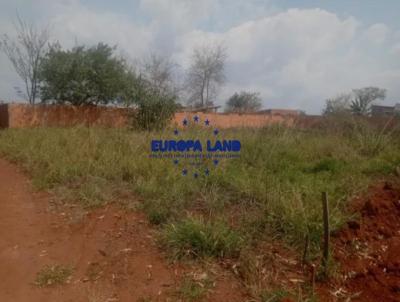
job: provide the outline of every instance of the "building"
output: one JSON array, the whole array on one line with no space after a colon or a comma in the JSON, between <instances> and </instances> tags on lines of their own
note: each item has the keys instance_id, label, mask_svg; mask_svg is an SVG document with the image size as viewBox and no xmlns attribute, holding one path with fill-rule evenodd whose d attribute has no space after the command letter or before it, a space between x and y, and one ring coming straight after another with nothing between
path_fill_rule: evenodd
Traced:
<instances>
[{"instance_id":1,"label":"building","mask_svg":"<svg viewBox=\"0 0 400 302\"><path fill-rule=\"evenodd\" d=\"M277 115L286 116L298 116L304 114L301 110L285 109L264 109L266 110L261 110L256 113L263 114Z\"/></svg>"},{"instance_id":2,"label":"building","mask_svg":"<svg viewBox=\"0 0 400 302\"><path fill-rule=\"evenodd\" d=\"M396 115L400 115L400 103L398 103L393 106L389 106L373 105L371 107L371 114L373 117L392 116Z\"/></svg>"},{"instance_id":3,"label":"building","mask_svg":"<svg viewBox=\"0 0 400 302\"><path fill-rule=\"evenodd\" d=\"M211 105L209 106L200 107L188 106L187 107L181 106L179 109L178 107L178 112L195 112L212 113L216 113L221 106L211 106Z\"/></svg>"}]
</instances>

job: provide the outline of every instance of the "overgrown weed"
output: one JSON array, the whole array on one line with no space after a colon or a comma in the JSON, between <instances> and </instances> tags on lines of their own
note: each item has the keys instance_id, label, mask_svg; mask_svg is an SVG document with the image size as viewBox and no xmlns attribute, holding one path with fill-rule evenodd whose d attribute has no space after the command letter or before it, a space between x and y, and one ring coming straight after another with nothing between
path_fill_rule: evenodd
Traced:
<instances>
[{"instance_id":1,"label":"overgrown weed","mask_svg":"<svg viewBox=\"0 0 400 302\"><path fill-rule=\"evenodd\" d=\"M135 195L141 200L140 205L152 223L160 225L166 243L177 255L182 256L189 250L191 255L222 256L236 256L236 250L269 236L280 237L293 246L302 247L305 234L309 234L311 249L315 252L319 250L322 232L321 191L327 191L329 199L331 230L339 228L348 218L344 209L347 201L374 180L393 171L400 163L400 138L391 132L346 120L346 125L332 129L328 126L323 129L296 129L278 125L257 129L225 129L219 134L222 139L235 138L242 142L241 158L224 160L207 176L196 178L181 175L182 164L175 165L171 160L150 158L150 140L174 137L170 128L165 131L141 132L124 129L109 129L78 127L68 128L7 129L0 132L0 154L20 164L31 174L33 182L38 189L61 190L64 199L80 203L89 208L124 199L126 193ZM206 139L210 138L210 132L198 127L189 127L180 137ZM234 244L237 239L241 245Z\"/></svg>"}]
</instances>

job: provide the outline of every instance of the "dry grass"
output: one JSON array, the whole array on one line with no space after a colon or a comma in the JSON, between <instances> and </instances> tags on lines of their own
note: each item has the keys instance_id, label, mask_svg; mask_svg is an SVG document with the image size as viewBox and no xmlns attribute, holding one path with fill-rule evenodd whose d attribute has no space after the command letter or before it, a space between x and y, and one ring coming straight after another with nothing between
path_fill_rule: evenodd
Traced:
<instances>
[{"instance_id":1,"label":"dry grass","mask_svg":"<svg viewBox=\"0 0 400 302\"><path fill-rule=\"evenodd\" d=\"M50 265L43 267L37 274L35 281L35 285L42 287L51 286L62 285L68 282L69 281L72 274L73 270L72 268L60 265L55 265L51 266Z\"/></svg>"},{"instance_id":2,"label":"dry grass","mask_svg":"<svg viewBox=\"0 0 400 302\"><path fill-rule=\"evenodd\" d=\"M87 208L100 206L108 202L119 202L128 207L140 207L148 216L151 222L158 224L163 244L178 256L188 254L199 257L239 257L258 243L270 238L281 240L300 253L305 235L309 234L312 258L319 250L322 231L322 221L320 195L323 190L328 193L332 232L349 219L345 210L348 200L366 188L368 184L393 173L400 164L400 136L359 124L336 129L300 130L277 126L260 129L229 129L220 136L242 140L241 158L222 161L210 176L197 178L183 177L172 161L149 158L151 138L173 138L171 128L164 132L138 132L122 129L96 129L90 128L5 130L0 132L0 154L20 164L30 173L37 188L55 191L66 202L77 202ZM210 133L194 128L188 130L184 137L208 138ZM132 204L132 196L141 202Z\"/></svg>"}]
</instances>

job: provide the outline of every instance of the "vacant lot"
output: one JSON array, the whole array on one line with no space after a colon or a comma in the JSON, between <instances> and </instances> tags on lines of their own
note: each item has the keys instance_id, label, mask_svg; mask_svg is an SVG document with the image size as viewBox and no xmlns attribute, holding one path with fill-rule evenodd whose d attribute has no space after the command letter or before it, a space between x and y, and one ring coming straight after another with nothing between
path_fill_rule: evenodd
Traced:
<instances>
[{"instance_id":1,"label":"vacant lot","mask_svg":"<svg viewBox=\"0 0 400 302\"><path fill-rule=\"evenodd\" d=\"M84 128L56 129L4 130L0 132L0 152L2 156L22 166L28 173L37 189L51 191L64 204L76 204L89 210L110 203L116 203L127 209L136 209L142 211L156 228L158 244L166 249L172 259L208 261L217 261L234 272L247 288L253 297L265 300L291 295L295 299L310 297L310 288L306 283L299 292L297 286L278 282L268 273L269 265L275 261L261 261L259 256L271 251L273 257L301 258L305 237L310 239L309 261L319 262L321 241L323 231L322 222L321 192L327 192L329 201L331 232L339 230L347 221L357 219L347 210L349 201L373 183L392 176L400 164L400 136L395 130L385 131L360 122L349 121L314 130L302 130L277 126L260 129L228 129L219 134L222 139L240 139L242 147L240 158L221 160L208 176L190 177L182 175L180 166L171 160L149 158L151 139L173 138L173 128L160 132L136 132L131 130ZM198 137L204 139L210 138L210 132L200 128L189 128L182 136L189 138ZM334 271L339 268L333 263Z\"/></svg>"}]
</instances>

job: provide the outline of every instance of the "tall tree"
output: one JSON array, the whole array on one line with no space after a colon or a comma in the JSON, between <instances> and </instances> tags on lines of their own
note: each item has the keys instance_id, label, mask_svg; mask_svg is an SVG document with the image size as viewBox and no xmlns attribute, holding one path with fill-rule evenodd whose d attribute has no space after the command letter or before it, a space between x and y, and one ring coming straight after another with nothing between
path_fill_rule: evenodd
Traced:
<instances>
[{"instance_id":1,"label":"tall tree","mask_svg":"<svg viewBox=\"0 0 400 302\"><path fill-rule=\"evenodd\" d=\"M245 113L255 112L261 108L261 101L260 94L258 93L246 92L243 91L238 94L239 93L236 93L229 98L226 104L226 112Z\"/></svg>"},{"instance_id":2,"label":"tall tree","mask_svg":"<svg viewBox=\"0 0 400 302\"><path fill-rule=\"evenodd\" d=\"M350 106L352 113L358 115L368 115L370 112L370 108L372 103L377 100L381 100L385 99L386 95L386 90L376 87L367 87L359 89L353 89L353 99Z\"/></svg>"},{"instance_id":3,"label":"tall tree","mask_svg":"<svg viewBox=\"0 0 400 302\"><path fill-rule=\"evenodd\" d=\"M335 97L327 99L325 108L323 110L323 115L335 115L350 114L351 112L350 107L350 103L352 96L352 95L348 93L344 93Z\"/></svg>"},{"instance_id":4,"label":"tall tree","mask_svg":"<svg viewBox=\"0 0 400 302\"><path fill-rule=\"evenodd\" d=\"M153 53L143 59L141 66L142 68L141 72L143 80L147 81L147 86L155 92L161 95L170 96L177 96L179 92L179 87L177 79L176 72L178 65L169 58L159 55Z\"/></svg>"},{"instance_id":5,"label":"tall tree","mask_svg":"<svg viewBox=\"0 0 400 302\"><path fill-rule=\"evenodd\" d=\"M227 55L225 48L220 45L212 47L202 47L194 50L192 57L192 62L187 75L187 86L190 97L188 101L196 106L204 106L213 104L213 100L216 96L218 88L225 82L224 66Z\"/></svg>"},{"instance_id":6,"label":"tall tree","mask_svg":"<svg viewBox=\"0 0 400 302\"><path fill-rule=\"evenodd\" d=\"M136 76L129 68L123 59L114 56L114 48L102 43L89 48L82 46L75 47L71 50L63 50L58 44L52 47L43 61L41 68L41 75L42 85L41 90L43 102L70 103L75 105L94 104L106 104L110 102L128 102L123 98L134 97L133 84L136 80Z\"/></svg>"},{"instance_id":7,"label":"tall tree","mask_svg":"<svg viewBox=\"0 0 400 302\"><path fill-rule=\"evenodd\" d=\"M33 24L29 24L17 16L17 21L15 28L17 35L15 39L12 38L4 33L0 39L0 46L2 50L10 60L15 70L24 83L25 88L25 92L22 93L24 97L30 104L34 104L39 95L39 70L41 62L46 53L49 39L49 28L38 29Z\"/></svg>"}]
</instances>

